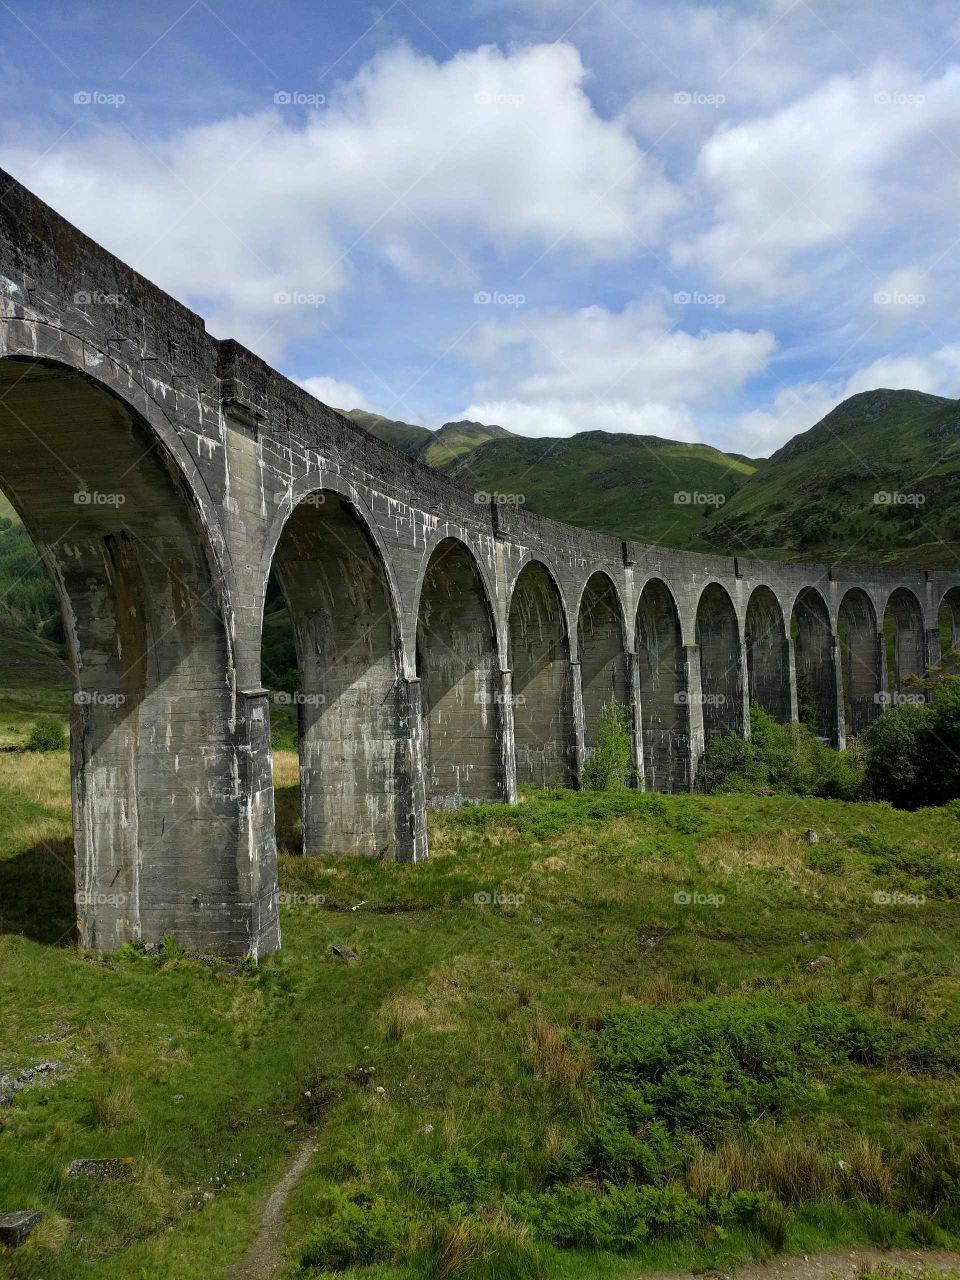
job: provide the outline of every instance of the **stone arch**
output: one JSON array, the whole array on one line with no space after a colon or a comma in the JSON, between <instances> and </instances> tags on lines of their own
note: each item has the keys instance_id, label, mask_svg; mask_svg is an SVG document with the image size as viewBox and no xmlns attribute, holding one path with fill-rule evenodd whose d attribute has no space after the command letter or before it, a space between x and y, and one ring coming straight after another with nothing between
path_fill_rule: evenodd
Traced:
<instances>
[{"instance_id":1,"label":"stone arch","mask_svg":"<svg viewBox=\"0 0 960 1280\"><path fill-rule=\"evenodd\" d=\"M960 587L951 587L944 594L939 605L938 619L941 659L945 659L948 654L960 651Z\"/></svg>"},{"instance_id":2,"label":"stone arch","mask_svg":"<svg viewBox=\"0 0 960 1280\"><path fill-rule=\"evenodd\" d=\"M794 641L797 688L798 715L818 736L835 744L837 740L838 710L836 667L829 611L821 593L809 585L801 590L795 600L791 617L791 633Z\"/></svg>"},{"instance_id":3,"label":"stone arch","mask_svg":"<svg viewBox=\"0 0 960 1280\"><path fill-rule=\"evenodd\" d=\"M682 642L680 618L673 594L662 580L654 578L647 582L641 592L636 615L637 664L641 714L641 727L645 786L662 791L685 790L690 788L690 741L687 668Z\"/></svg>"},{"instance_id":4,"label":"stone arch","mask_svg":"<svg viewBox=\"0 0 960 1280\"><path fill-rule=\"evenodd\" d=\"M883 673L881 658L882 648L875 609L869 595L861 588L853 587L845 593L838 611L837 633L840 649L844 718L847 736L856 737L861 735L882 707Z\"/></svg>"},{"instance_id":5,"label":"stone arch","mask_svg":"<svg viewBox=\"0 0 960 1280\"><path fill-rule=\"evenodd\" d=\"M531 560L522 568L514 584L508 615L508 663L511 668L517 781L545 787L573 786L576 779L576 748L568 638L563 600L553 575L540 561Z\"/></svg>"},{"instance_id":6,"label":"stone arch","mask_svg":"<svg viewBox=\"0 0 960 1280\"><path fill-rule=\"evenodd\" d=\"M899 587L893 591L887 601L884 614L884 629L888 682L888 689L893 693L903 693L908 686L910 677L922 677L925 671L925 632L922 606L916 595L906 587Z\"/></svg>"},{"instance_id":7,"label":"stone arch","mask_svg":"<svg viewBox=\"0 0 960 1280\"><path fill-rule=\"evenodd\" d=\"M624 643L624 621L619 595L611 578L604 571L596 571L588 580L581 595L577 626L577 647L580 669L585 751L590 754L596 744L597 727L603 705L613 701L626 710L630 706L627 658Z\"/></svg>"},{"instance_id":8,"label":"stone arch","mask_svg":"<svg viewBox=\"0 0 960 1280\"><path fill-rule=\"evenodd\" d=\"M710 583L702 590L696 612L696 641L699 653L704 736L706 741L721 735L744 732L740 638L736 611L728 592L719 583Z\"/></svg>"},{"instance_id":9,"label":"stone arch","mask_svg":"<svg viewBox=\"0 0 960 1280\"><path fill-rule=\"evenodd\" d=\"M746 611L745 641L750 698L779 723L789 723L791 718L790 669L789 652L783 611L775 593L768 586L760 585L751 594Z\"/></svg>"},{"instance_id":10,"label":"stone arch","mask_svg":"<svg viewBox=\"0 0 960 1280\"><path fill-rule=\"evenodd\" d=\"M411 783L406 758L409 734L405 684L401 678L399 627L387 568L369 523L352 500L335 490L318 489L304 495L289 515L276 544L273 563L292 622L297 656L298 686L293 693L275 692L276 701L292 700L297 709L300 768L303 853L338 853L395 858L413 857L410 801ZM263 671L262 680L269 683L273 673Z\"/></svg>"},{"instance_id":11,"label":"stone arch","mask_svg":"<svg viewBox=\"0 0 960 1280\"><path fill-rule=\"evenodd\" d=\"M424 731L427 803L433 808L452 807L466 800L505 800L506 784L502 753L502 718L497 670L497 644L493 610L476 557L464 543L454 538L444 538L434 548L424 574L419 595L416 648L417 672L421 682Z\"/></svg>"},{"instance_id":12,"label":"stone arch","mask_svg":"<svg viewBox=\"0 0 960 1280\"><path fill-rule=\"evenodd\" d=\"M38 548L58 591L75 685L71 732L77 896L81 944L94 949L112 949L127 940L174 934L182 943L242 953L270 951L278 945L275 857L269 763L258 722L264 709L237 692L224 579L211 534L209 499L165 419L127 375L130 401L117 392L111 360L100 359L97 379L56 360L11 358L0 361L0 481Z\"/></svg>"}]
</instances>

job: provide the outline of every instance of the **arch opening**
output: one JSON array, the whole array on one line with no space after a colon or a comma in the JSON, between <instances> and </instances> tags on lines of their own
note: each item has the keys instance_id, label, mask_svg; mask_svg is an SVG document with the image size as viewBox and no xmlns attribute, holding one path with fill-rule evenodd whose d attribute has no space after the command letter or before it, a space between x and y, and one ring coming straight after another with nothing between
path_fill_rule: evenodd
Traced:
<instances>
[{"instance_id":1,"label":"arch opening","mask_svg":"<svg viewBox=\"0 0 960 1280\"><path fill-rule=\"evenodd\" d=\"M744 733L740 641L736 613L729 595L719 584L712 583L704 589L699 600L696 617L696 641L699 651L704 740L728 734Z\"/></svg>"},{"instance_id":2,"label":"arch opening","mask_svg":"<svg viewBox=\"0 0 960 1280\"><path fill-rule=\"evenodd\" d=\"M779 723L789 723L791 718L789 654L783 611L775 594L768 586L758 586L751 595L746 614L746 650L750 698Z\"/></svg>"},{"instance_id":3,"label":"arch opening","mask_svg":"<svg viewBox=\"0 0 960 1280\"><path fill-rule=\"evenodd\" d=\"M662 581L654 578L644 586L639 599L636 622L638 679L640 696L644 777L646 788L666 791L690 789L689 710L687 695L687 666L682 645L680 619L672 594Z\"/></svg>"},{"instance_id":4,"label":"arch opening","mask_svg":"<svg viewBox=\"0 0 960 1280\"><path fill-rule=\"evenodd\" d=\"M336 853L397 858L409 856L409 788L402 764L409 738L400 672L398 636L385 567L363 520L350 503L334 492L310 493L292 512L276 545L273 566L292 626L297 673L266 669L270 658L284 653L275 643L262 661L263 680L275 684L274 702L295 709L300 773L302 850L305 854ZM277 618L268 596L264 631Z\"/></svg>"},{"instance_id":5,"label":"arch opening","mask_svg":"<svg viewBox=\"0 0 960 1280\"><path fill-rule=\"evenodd\" d=\"M838 615L838 638L840 646L844 720L848 737L859 737L881 710L883 685L882 646L874 607L867 593L860 588L852 588L843 596Z\"/></svg>"},{"instance_id":6,"label":"arch opening","mask_svg":"<svg viewBox=\"0 0 960 1280\"><path fill-rule=\"evenodd\" d=\"M821 595L814 587L805 587L798 595L791 614L791 628L795 649L798 718L819 737L836 745L838 708L837 676L829 611Z\"/></svg>"},{"instance_id":7,"label":"arch opening","mask_svg":"<svg viewBox=\"0 0 960 1280\"><path fill-rule=\"evenodd\" d=\"M112 949L127 940L173 934L185 943L237 952L273 950L277 944L272 795L249 778L249 812L242 814L236 782L241 755L249 758L253 731L245 712L237 713L222 583L199 502L180 464L145 419L98 384L65 365L32 360L0 360L0 451L3 487L40 554L57 590L74 687L70 739L80 943L92 949ZM258 856L245 864L238 854L251 829L257 833Z\"/></svg>"},{"instance_id":8,"label":"arch opening","mask_svg":"<svg viewBox=\"0 0 960 1280\"><path fill-rule=\"evenodd\" d=\"M955 668L960 657L960 588L952 587L943 595L938 612L938 621L941 663L946 662Z\"/></svg>"},{"instance_id":9,"label":"arch opening","mask_svg":"<svg viewBox=\"0 0 960 1280\"><path fill-rule=\"evenodd\" d=\"M421 680L425 749L427 804L433 808L449 808L468 800L505 800L506 790L501 748L502 722L496 666L496 640L487 592L474 557L464 545L455 539L445 539L434 549L423 580L417 624L417 671Z\"/></svg>"},{"instance_id":10,"label":"arch opening","mask_svg":"<svg viewBox=\"0 0 960 1280\"><path fill-rule=\"evenodd\" d=\"M521 570L514 587L510 605L508 635L513 701L517 782L544 787L566 787L576 785L576 754L568 641L562 600L554 581L541 563L531 561Z\"/></svg>"},{"instance_id":11,"label":"arch opening","mask_svg":"<svg viewBox=\"0 0 960 1280\"><path fill-rule=\"evenodd\" d=\"M922 608L916 596L906 588L901 587L894 590L888 599L884 614L884 630L888 691L900 695L908 690L914 678L924 676L926 643Z\"/></svg>"},{"instance_id":12,"label":"arch opening","mask_svg":"<svg viewBox=\"0 0 960 1280\"><path fill-rule=\"evenodd\" d=\"M613 702L625 710L629 707L629 683L627 657L625 650L623 621L619 599L612 581L605 573L597 572L588 580L581 599L577 625L584 729L584 744L587 757L595 750L601 711L604 705Z\"/></svg>"}]
</instances>

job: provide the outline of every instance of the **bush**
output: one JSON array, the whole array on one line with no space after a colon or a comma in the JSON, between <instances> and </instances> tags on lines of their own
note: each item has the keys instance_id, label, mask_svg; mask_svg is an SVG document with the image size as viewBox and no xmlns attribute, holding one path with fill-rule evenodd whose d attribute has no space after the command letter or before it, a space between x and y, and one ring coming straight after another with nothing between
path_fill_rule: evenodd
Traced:
<instances>
[{"instance_id":1,"label":"bush","mask_svg":"<svg viewBox=\"0 0 960 1280\"><path fill-rule=\"evenodd\" d=\"M526 1224L514 1222L501 1215L490 1218L462 1218L454 1223L440 1218L431 1224L425 1244L418 1257L418 1274L429 1280L546 1280L546 1272Z\"/></svg>"},{"instance_id":2,"label":"bush","mask_svg":"<svg viewBox=\"0 0 960 1280\"><path fill-rule=\"evenodd\" d=\"M26 750L43 752L61 750L65 749L67 745L67 736L64 724L57 716L50 714L42 714L34 721L26 746Z\"/></svg>"},{"instance_id":3,"label":"bush","mask_svg":"<svg viewBox=\"0 0 960 1280\"><path fill-rule=\"evenodd\" d=\"M301 1254L301 1268L318 1267L334 1270L393 1259L401 1254L410 1230L409 1220L398 1207L376 1197L335 1202L312 1233Z\"/></svg>"},{"instance_id":4,"label":"bush","mask_svg":"<svg viewBox=\"0 0 960 1280\"><path fill-rule=\"evenodd\" d=\"M871 795L905 809L944 804L960 796L960 768L956 765L960 754L960 676L942 675L934 681L915 686L931 695L932 701L899 704L889 708L870 725L864 737L867 784Z\"/></svg>"},{"instance_id":5,"label":"bush","mask_svg":"<svg viewBox=\"0 0 960 1280\"><path fill-rule=\"evenodd\" d=\"M631 745L625 710L617 702L611 701L602 707L596 727L596 744L593 752L584 767L584 781L591 790L601 791L627 788L631 775Z\"/></svg>"}]
</instances>

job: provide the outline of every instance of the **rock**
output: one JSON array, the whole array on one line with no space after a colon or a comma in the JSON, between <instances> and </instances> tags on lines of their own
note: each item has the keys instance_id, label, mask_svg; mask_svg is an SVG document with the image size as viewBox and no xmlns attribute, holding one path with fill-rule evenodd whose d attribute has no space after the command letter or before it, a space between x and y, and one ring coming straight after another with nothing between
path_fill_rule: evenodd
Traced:
<instances>
[{"instance_id":1,"label":"rock","mask_svg":"<svg viewBox=\"0 0 960 1280\"><path fill-rule=\"evenodd\" d=\"M132 1180L134 1165L133 1157L123 1157L121 1158L91 1158L74 1160L68 1169L68 1178L89 1177L100 1180Z\"/></svg>"},{"instance_id":2,"label":"rock","mask_svg":"<svg viewBox=\"0 0 960 1280\"><path fill-rule=\"evenodd\" d=\"M386 1089L382 1086L376 1086L375 1092L379 1095L385 1095Z\"/></svg>"},{"instance_id":3,"label":"rock","mask_svg":"<svg viewBox=\"0 0 960 1280\"><path fill-rule=\"evenodd\" d=\"M422 1129L423 1134L428 1135L432 1134L434 1130L434 1126L429 1123L424 1125Z\"/></svg>"},{"instance_id":4,"label":"rock","mask_svg":"<svg viewBox=\"0 0 960 1280\"><path fill-rule=\"evenodd\" d=\"M0 1214L0 1244L13 1248L20 1245L41 1221L42 1212L34 1210L21 1210Z\"/></svg>"},{"instance_id":5,"label":"rock","mask_svg":"<svg viewBox=\"0 0 960 1280\"><path fill-rule=\"evenodd\" d=\"M343 944L331 944L330 950L333 955L340 959L350 962L358 962L360 958L357 952Z\"/></svg>"},{"instance_id":6,"label":"rock","mask_svg":"<svg viewBox=\"0 0 960 1280\"><path fill-rule=\"evenodd\" d=\"M810 846L819 843L819 837L817 832L811 829L807 829L805 832L805 840Z\"/></svg>"},{"instance_id":7,"label":"rock","mask_svg":"<svg viewBox=\"0 0 960 1280\"><path fill-rule=\"evenodd\" d=\"M534 925L539 926L544 924L543 918L539 917L534 917L531 922Z\"/></svg>"},{"instance_id":8,"label":"rock","mask_svg":"<svg viewBox=\"0 0 960 1280\"><path fill-rule=\"evenodd\" d=\"M173 1102L176 1104L182 1103L184 1100L184 1096L181 1092L173 1096Z\"/></svg>"},{"instance_id":9,"label":"rock","mask_svg":"<svg viewBox=\"0 0 960 1280\"><path fill-rule=\"evenodd\" d=\"M827 955L822 955L811 961L808 967L813 970L832 965L834 962L833 958Z\"/></svg>"}]
</instances>

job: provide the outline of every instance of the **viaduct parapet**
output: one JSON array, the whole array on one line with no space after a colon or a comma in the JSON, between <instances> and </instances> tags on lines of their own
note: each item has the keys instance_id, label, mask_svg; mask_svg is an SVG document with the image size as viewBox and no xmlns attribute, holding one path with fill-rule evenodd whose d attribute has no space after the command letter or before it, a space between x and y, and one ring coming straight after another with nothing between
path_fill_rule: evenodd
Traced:
<instances>
[{"instance_id":1,"label":"viaduct parapet","mask_svg":"<svg viewBox=\"0 0 960 1280\"><path fill-rule=\"evenodd\" d=\"M281 583L296 633L304 851L416 860L427 856L426 810L473 800L513 800L518 783L577 787L592 749L601 706L615 698L627 712L637 774L651 789L689 789L706 739L725 732L748 733L751 700L784 722L813 716L823 738L842 745L939 657L942 617L960 643L960 574L944 572L781 563L677 552L601 536L488 501L373 438L234 342L214 340L194 314L84 236L19 184L0 173L0 484L28 528L59 593L75 682L71 752L80 941L94 950L172 933L187 946L264 955L279 946L270 717L272 674L260 666L264 602L271 569Z\"/></svg>"}]
</instances>

